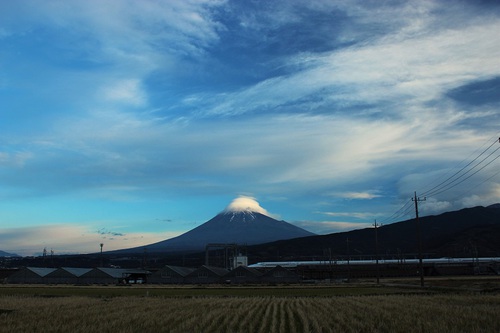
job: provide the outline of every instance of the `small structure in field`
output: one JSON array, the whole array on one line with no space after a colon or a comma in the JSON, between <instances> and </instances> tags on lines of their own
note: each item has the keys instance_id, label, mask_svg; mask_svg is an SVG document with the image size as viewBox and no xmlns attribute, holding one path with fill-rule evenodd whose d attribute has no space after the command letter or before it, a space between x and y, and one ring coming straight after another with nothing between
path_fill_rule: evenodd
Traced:
<instances>
[{"instance_id":1,"label":"small structure in field","mask_svg":"<svg viewBox=\"0 0 500 333\"><path fill-rule=\"evenodd\" d=\"M250 283L248 284L260 283L263 273L256 269L245 266L238 266L223 277L232 284L245 284Z\"/></svg>"},{"instance_id":2,"label":"small structure in field","mask_svg":"<svg viewBox=\"0 0 500 333\"><path fill-rule=\"evenodd\" d=\"M54 268L32 267L23 267L18 271L7 278L7 282L10 283L34 284L41 283L47 283L47 279L44 277L57 270Z\"/></svg>"},{"instance_id":3,"label":"small structure in field","mask_svg":"<svg viewBox=\"0 0 500 333\"><path fill-rule=\"evenodd\" d=\"M148 279L148 283L169 284L181 284L185 283L186 277L190 274L197 270L194 268L175 266L167 265L152 274Z\"/></svg>"},{"instance_id":4,"label":"small structure in field","mask_svg":"<svg viewBox=\"0 0 500 333\"><path fill-rule=\"evenodd\" d=\"M187 275L185 281L190 284L215 284L224 282L224 277L229 271L226 269L222 268L203 265L191 273Z\"/></svg>"},{"instance_id":5,"label":"small structure in field","mask_svg":"<svg viewBox=\"0 0 500 333\"><path fill-rule=\"evenodd\" d=\"M148 271L136 269L129 269L113 268L99 267L91 270L80 277L81 283L90 284L117 284L140 283L145 283L147 280L147 278L151 273Z\"/></svg>"},{"instance_id":6,"label":"small structure in field","mask_svg":"<svg viewBox=\"0 0 500 333\"><path fill-rule=\"evenodd\" d=\"M81 284L80 277L85 274L92 270L91 268L81 268L65 267L61 267L46 275L45 278L45 282L51 284Z\"/></svg>"},{"instance_id":7,"label":"small structure in field","mask_svg":"<svg viewBox=\"0 0 500 333\"><path fill-rule=\"evenodd\" d=\"M266 272L262 275L261 280L262 282L275 283L279 284L282 283L296 283L300 282L301 278L298 274L279 265Z\"/></svg>"}]
</instances>

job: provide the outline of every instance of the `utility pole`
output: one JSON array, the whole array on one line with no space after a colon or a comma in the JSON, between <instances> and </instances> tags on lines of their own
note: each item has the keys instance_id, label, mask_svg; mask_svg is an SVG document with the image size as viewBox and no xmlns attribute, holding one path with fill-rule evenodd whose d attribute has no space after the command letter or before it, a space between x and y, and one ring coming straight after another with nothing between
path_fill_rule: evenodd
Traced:
<instances>
[{"instance_id":1,"label":"utility pole","mask_svg":"<svg viewBox=\"0 0 500 333\"><path fill-rule=\"evenodd\" d=\"M423 199L417 197L416 192L414 192L414 198L412 198L412 202L413 200L415 204L416 228L417 228L417 239L418 245L419 259L419 263L420 281L421 287L424 287L424 273L423 269L422 248L422 244L421 229L419 220L418 209L418 202L426 200L425 196Z\"/></svg>"},{"instance_id":2,"label":"utility pole","mask_svg":"<svg viewBox=\"0 0 500 333\"><path fill-rule=\"evenodd\" d=\"M105 244L101 243L100 244L100 267L103 267L103 245Z\"/></svg>"},{"instance_id":3,"label":"utility pole","mask_svg":"<svg viewBox=\"0 0 500 333\"><path fill-rule=\"evenodd\" d=\"M346 240L347 250L347 264L348 276L347 280L349 283L350 279L350 254L349 243L349 239L347 236Z\"/></svg>"},{"instance_id":4,"label":"utility pole","mask_svg":"<svg viewBox=\"0 0 500 333\"><path fill-rule=\"evenodd\" d=\"M379 262L379 258L378 239L378 227L382 225L378 224L377 225L376 219L373 225L375 232L375 243L376 261L376 268L377 278L376 276L377 286L380 282L380 277Z\"/></svg>"},{"instance_id":5,"label":"utility pole","mask_svg":"<svg viewBox=\"0 0 500 333\"><path fill-rule=\"evenodd\" d=\"M142 265L144 270L146 269L147 265L147 247L144 247L144 254L143 261L143 265Z\"/></svg>"}]
</instances>

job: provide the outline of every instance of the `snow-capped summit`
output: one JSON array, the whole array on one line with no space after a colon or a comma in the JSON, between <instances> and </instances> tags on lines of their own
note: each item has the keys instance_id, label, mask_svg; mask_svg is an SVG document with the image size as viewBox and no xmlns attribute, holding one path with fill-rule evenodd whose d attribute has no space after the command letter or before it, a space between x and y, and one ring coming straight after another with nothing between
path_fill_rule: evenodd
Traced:
<instances>
[{"instance_id":1,"label":"snow-capped summit","mask_svg":"<svg viewBox=\"0 0 500 333\"><path fill-rule=\"evenodd\" d=\"M233 243L250 245L301 237L311 236L315 234L284 221L279 221L271 217L269 213L263 208L259 204L254 198L248 197L239 197L234 200L220 213L208 221L197 227L179 236L153 244L147 246L148 251L153 252L194 250L203 250L208 243ZM139 248L115 251L113 252L122 252L143 251L144 246Z\"/></svg>"}]
</instances>

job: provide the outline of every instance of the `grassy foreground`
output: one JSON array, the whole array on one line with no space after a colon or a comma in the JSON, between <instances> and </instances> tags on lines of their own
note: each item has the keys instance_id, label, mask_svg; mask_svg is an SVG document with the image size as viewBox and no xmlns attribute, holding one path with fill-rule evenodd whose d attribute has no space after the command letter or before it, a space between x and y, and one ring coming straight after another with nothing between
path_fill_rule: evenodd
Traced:
<instances>
[{"instance_id":1,"label":"grassy foreground","mask_svg":"<svg viewBox=\"0 0 500 333\"><path fill-rule=\"evenodd\" d=\"M104 287L99 288L79 287L48 287L42 288L1 286L0 291L0 332L214 332L500 332L500 293L485 294L468 292L450 293L416 293L412 288L410 293L401 292L401 289L388 287L308 288L143 288Z\"/></svg>"}]
</instances>

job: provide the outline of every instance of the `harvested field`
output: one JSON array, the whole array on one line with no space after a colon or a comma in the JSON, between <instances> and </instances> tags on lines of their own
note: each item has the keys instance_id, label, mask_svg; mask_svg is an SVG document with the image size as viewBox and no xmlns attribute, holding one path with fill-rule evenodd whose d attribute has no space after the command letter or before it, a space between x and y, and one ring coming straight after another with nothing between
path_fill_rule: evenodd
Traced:
<instances>
[{"instance_id":1,"label":"harvested field","mask_svg":"<svg viewBox=\"0 0 500 333\"><path fill-rule=\"evenodd\" d=\"M405 332L500 332L500 297L476 295L387 295L383 296L310 297L200 297L188 298L132 297L99 298L74 296L49 298L16 296L2 297L0 304L0 331L6 332L214 332Z\"/></svg>"},{"instance_id":2,"label":"harvested field","mask_svg":"<svg viewBox=\"0 0 500 333\"><path fill-rule=\"evenodd\" d=\"M405 294L402 289L381 287L369 289L345 288L146 288L103 287L99 288L79 287L77 296L74 287L49 287L44 291L27 287L24 294L12 292L17 288L3 286L0 291L0 332L7 332L320 332L500 332L500 297L499 293L487 294L465 292L455 293L417 293L413 290ZM17 291L24 289L18 286Z\"/></svg>"}]
</instances>

